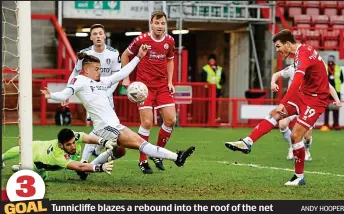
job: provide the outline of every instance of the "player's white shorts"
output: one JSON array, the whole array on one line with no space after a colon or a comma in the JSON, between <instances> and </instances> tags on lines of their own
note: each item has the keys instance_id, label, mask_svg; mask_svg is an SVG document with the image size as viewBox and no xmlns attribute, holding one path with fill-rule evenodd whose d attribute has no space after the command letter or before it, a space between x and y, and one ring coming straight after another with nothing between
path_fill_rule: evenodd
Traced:
<instances>
[{"instance_id":1,"label":"player's white shorts","mask_svg":"<svg viewBox=\"0 0 344 214\"><path fill-rule=\"evenodd\" d=\"M121 124L118 124L114 126L116 127L111 126L107 126L103 128L98 130L94 130L92 131L93 133L94 134L105 139L106 140L111 140L118 137L120 134L120 130L122 130L127 127Z\"/></svg>"},{"instance_id":2,"label":"player's white shorts","mask_svg":"<svg viewBox=\"0 0 344 214\"><path fill-rule=\"evenodd\" d=\"M298 117L298 115L293 115L286 117L288 118L290 122L294 120L294 119Z\"/></svg>"}]
</instances>

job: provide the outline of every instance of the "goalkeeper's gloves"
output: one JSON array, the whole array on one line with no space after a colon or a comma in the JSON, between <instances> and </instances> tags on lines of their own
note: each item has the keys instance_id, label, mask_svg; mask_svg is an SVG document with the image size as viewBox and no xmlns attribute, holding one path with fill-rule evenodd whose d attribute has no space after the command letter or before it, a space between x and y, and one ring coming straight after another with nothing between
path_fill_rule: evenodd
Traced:
<instances>
[{"instance_id":1,"label":"goalkeeper's gloves","mask_svg":"<svg viewBox=\"0 0 344 214\"><path fill-rule=\"evenodd\" d=\"M98 144L106 148L107 150L108 148L111 152L113 149L113 148L117 146L117 138L113 138L112 140L106 140L102 138L100 138L98 142Z\"/></svg>"},{"instance_id":2,"label":"goalkeeper's gloves","mask_svg":"<svg viewBox=\"0 0 344 214\"><path fill-rule=\"evenodd\" d=\"M108 162L107 162L103 164L99 164L94 166L94 171L97 172L105 172L109 174L111 174L112 170L114 166L114 160L112 160L111 155L108 159Z\"/></svg>"}]
</instances>

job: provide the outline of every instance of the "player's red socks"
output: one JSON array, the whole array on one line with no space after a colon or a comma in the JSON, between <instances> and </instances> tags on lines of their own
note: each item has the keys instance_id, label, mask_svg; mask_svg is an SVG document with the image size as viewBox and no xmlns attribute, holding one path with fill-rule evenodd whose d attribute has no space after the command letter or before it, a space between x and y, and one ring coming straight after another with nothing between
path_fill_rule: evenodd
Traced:
<instances>
[{"instance_id":1,"label":"player's red socks","mask_svg":"<svg viewBox=\"0 0 344 214\"><path fill-rule=\"evenodd\" d=\"M296 143L292 145L294 158L295 172L295 174L299 177L303 175L304 171L305 152L305 149L303 141Z\"/></svg>"},{"instance_id":2,"label":"player's red socks","mask_svg":"<svg viewBox=\"0 0 344 214\"><path fill-rule=\"evenodd\" d=\"M144 128L140 126L138 133L145 141L150 142L148 141L149 139L150 130L144 129ZM146 154L145 154L141 152L140 151L140 156L139 161L141 162L147 160L147 158Z\"/></svg>"},{"instance_id":3,"label":"player's red socks","mask_svg":"<svg viewBox=\"0 0 344 214\"><path fill-rule=\"evenodd\" d=\"M168 127L163 124L162 125L160 129L158 137L157 146L162 147L164 148L168 141L171 135L173 128Z\"/></svg>"},{"instance_id":4,"label":"player's red socks","mask_svg":"<svg viewBox=\"0 0 344 214\"><path fill-rule=\"evenodd\" d=\"M268 116L257 125L252 131L249 136L252 140L254 142L255 142L261 137L269 132L277 125L277 121L273 118L269 116Z\"/></svg>"}]
</instances>

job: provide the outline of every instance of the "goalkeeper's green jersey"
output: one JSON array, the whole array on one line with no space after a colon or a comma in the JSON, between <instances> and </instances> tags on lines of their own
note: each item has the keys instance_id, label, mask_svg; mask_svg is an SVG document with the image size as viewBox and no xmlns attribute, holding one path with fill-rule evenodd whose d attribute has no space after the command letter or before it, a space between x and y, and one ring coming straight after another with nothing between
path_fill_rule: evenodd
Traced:
<instances>
[{"instance_id":1,"label":"goalkeeper's green jersey","mask_svg":"<svg viewBox=\"0 0 344 214\"><path fill-rule=\"evenodd\" d=\"M70 155L63 150L64 149L59 148L57 139L48 141L33 141L33 157L34 165L37 170L42 170L53 171L63 169L65 169L70 162L75 161L79 161L81 156L82 138L85 133L81 132L75 132L76 149L76 153L74 155Z\"/></svg>"}]
</instances>

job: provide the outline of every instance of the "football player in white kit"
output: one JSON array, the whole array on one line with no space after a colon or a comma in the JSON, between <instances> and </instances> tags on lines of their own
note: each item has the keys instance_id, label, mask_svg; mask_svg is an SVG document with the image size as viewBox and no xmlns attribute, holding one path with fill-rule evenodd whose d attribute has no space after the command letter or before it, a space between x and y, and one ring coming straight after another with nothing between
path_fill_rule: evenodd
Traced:
<instances>
[{"instance_id":1,"label":"football player in white kit","mask_svg":"<svg viewBox=\"0 0 344 214\"><path fill-rule=\"evenodd\" d=\"M282 134L284 139L288 142L289 146L289 149L287 157L288 161L293 159L293 153L291 139L291 131L289 127L289 125L297 116L298 115L293 115L279 121L279 127L280 131ZM288 85L288 89L293 79L295 71L294 65L291 65L280 71L273 74L271 81L271 90L275 92L276 92L280 89L276 83L280 77L287 78L289 78ZM306 151L305 160L307 161L311 161L312 159L310 152L310 147L312 143L312 131L313 127L311 127L306 133L303 139L303 141L305 145ZM340 101L335 89L330 85L330 93L331 95L334 99L337 106L341 106L341 101Z\"/></svg>"},{"instance_id":2,"label":"football player in white kit","mask_svg":"<svg viewBox=\"0 0 344 214\"><path fill-rule=\"evenodd\" d=\"M103 25L99 24L93 24L90 28L90 40L92 40L93 45L87 48L80 51L96 57L100 60L101 68L100 67L101 73L101 77L106 77L111 75L116 72L118 72L121 68L121 63L120 56L118 50L106 45L105 42L106 37L105 33L105 29ZM99 155L102 148L96 145L92 144L86 144L82 154L81 162L88 162L88 161L92 154ZM79 75L82 69L82 60L78 60L74 68L72 73L69 78L68 83L76 76ZM110 102L112 108L114 109L114 105L113 94L118 85L118 82L109 87L107 90L107 95ZM92 119L87 111L87 122L89 125ZM94 135L92 131L89 135ZM67 103L63 103L64 106Z\"/></svg>"},{"instance_id":3,"label":"football player in white kit","mask_svg":"<svg viewBox=\"0 0 344 214\"><path fill-rule=\"evenodd\" d=\"M59 102L66 100L75 93L92 118L93 122L93 133L105 139L117 142L118 146L139 150L149 156L164 159L172 160L179 167L183 166L187 158L194 152L195 148L193 145L186 150L175 153L161 147L156 146L146 141L136 133L121 124L115 112L111 106L107 96L107 88L112 85L117 83L126 77L129 76L139 62L142 57L146 55L147 51L147 45L142 45L137 55L125 66L119 71L107 77L100 77L100 60L94 56L88 55L85 53L78 53L78 57L82 62L82 66L84 73L73 78L68 85L63 91L52 93L47 88L40 91L46 99L52 99ZM99 159L104 157L103 163L107 161L109 155L108 152L104 152L97 157Z\"/></svg>"}]
</instances>

